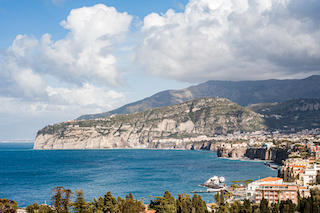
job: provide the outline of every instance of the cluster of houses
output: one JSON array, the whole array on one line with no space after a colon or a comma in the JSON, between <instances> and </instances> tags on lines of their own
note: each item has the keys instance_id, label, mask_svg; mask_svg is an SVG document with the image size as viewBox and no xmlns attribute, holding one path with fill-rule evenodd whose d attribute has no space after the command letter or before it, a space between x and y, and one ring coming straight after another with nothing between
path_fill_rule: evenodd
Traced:
<instances>
[{"instance_id":1,"label":"cluster of houses","mask_svg":"<svg viewBox=\"0 0 320 213\"><path fill-rule=\"evenodd\" d=\"M281 166L278 171L278 177L268 177L249 183L246 189L246 199L249 199L253 203L260 203L263 198L267 200L270 203L279 203L283 200L291 199L293 203L298 204L298 195L305 197L310 197L310 189L315 188L320 188L320 163L320 146L313 143L315 142L319 142L319 129L311 131L316 134L310 134L310 131L303 131L304 139L308 138L310 140L295 140L295 138L290 138L290 140L285 140L284 144L281 143L277 146L285 145L290 148L290 153L289 158L283 161ZM271 144L267 144L268 146L275 146ZM297 135L301 138L301 134Z\"/></svg>"},{"instance_id":2,"label":"cluster of houses","mask_svg":"<svg viewBox=\"0 0 320 213\"><path fill-rule=\"evenodd\" d=\"M283 200L292 200L293 203L298 204L298 194L303 197L310 197L310 189L315 188L320 188L319 184L320 182L320 165L312 158L308 159L296 158L290 158L285 160L283 166L279 170L279 177L268 177L252 182L247 186L246 193L246 199L248 199L253 203L260 203L263 198L267 200L270 203L279 203Z\"/></svg>"}]
</instances>

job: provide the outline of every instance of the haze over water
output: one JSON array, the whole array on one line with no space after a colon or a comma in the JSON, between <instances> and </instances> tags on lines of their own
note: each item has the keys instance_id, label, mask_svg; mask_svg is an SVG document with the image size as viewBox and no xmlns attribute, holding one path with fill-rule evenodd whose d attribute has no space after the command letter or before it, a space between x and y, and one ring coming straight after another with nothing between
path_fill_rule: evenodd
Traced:
<instances>
[{"instance_id":1,"label":"haze over water","mask_svg":"<svg viewBox=\"0 0 320 213\"><path fill-rule=\"evenodd\" d=\"M193 196L189 191L196 190L207 190L198 186L214 175L224 176L228 185L234 180L258 179L264 177L277 175L277 171L273 170L264 166L263 162L255 162L232 160L217 158L216 152L177 150L137 150L133 149L91 150L32 150L32 143L23 144L0 143L0 198L8 198L17 201L19 206L26 206L35 202L50 204L50 190L58 185L72 190L83 189L88 201L105 195L108 190L116 197L120 196L124 198L130 191L136 199L146 198L145 203L149 203L149 196L162 196L165 190L169 190L174 197L185 192ZM212 202L213 194L202 193L201 195L206 202Z\"/></svg>"}]
</instances>

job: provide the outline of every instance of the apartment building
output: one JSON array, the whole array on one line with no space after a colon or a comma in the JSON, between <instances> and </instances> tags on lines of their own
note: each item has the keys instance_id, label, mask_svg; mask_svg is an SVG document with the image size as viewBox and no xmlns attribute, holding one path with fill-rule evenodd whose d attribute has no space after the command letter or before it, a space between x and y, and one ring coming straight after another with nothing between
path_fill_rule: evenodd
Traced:
<instances>
[{"instance_id":1,"label":"apartment building","mask_svg":"<svg viewBox=\"0 0 320 213\"><path fill-rule=\"evenodd\" d=\"M297 205L298 201L297 195L298 193L298 188L296 184L292 184L286 183L284 184L261 184L255 191L255 203L260 203L263 198L267 200L268 200L269 203L279 203L283 200L290 200Z\"/></svg>"},{"instance_id":2,"label":"apartment building","mask_svg":"<svg viewBox=\"0 0 320 213\"><path fill-rule=\"evenodd\" d=\"M257 189L263 184L283 184L283 179L278 177L266 177L248 184L246 194L246 199L248 199L253 202L255 202L256 196L255 198L256 189Z\"/></svg>"}]
</instances>

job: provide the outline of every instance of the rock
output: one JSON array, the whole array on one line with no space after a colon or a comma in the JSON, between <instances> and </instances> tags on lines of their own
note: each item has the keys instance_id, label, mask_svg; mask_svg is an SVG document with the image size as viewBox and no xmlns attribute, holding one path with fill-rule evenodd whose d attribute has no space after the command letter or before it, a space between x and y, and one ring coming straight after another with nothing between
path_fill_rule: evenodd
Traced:
<instances>
[{"instance_id":1,"label":"rock","mask_svg":"<svg viewBox=\"0 0 320 213\"><path fill-rule=\"evenodd\" d=\"M142 112L125 115L120 115L112 116L100 119L60 123L55 125L47 126L38 132L33 149L86 149L109 148L166 148L170 147L212 150L211 145L207 144L193 144L193 148L188 145L175 142L167 144L159 143L151 143L155 140L173 138L178 138L176 139L195 137L202 135L211 136L218 134L237 131L242 131L249 132L265 129L264 120L257 114L227 99L216 97L218 98L203 98L167 107L158 108Z\"/></svg>"}]
</instances>

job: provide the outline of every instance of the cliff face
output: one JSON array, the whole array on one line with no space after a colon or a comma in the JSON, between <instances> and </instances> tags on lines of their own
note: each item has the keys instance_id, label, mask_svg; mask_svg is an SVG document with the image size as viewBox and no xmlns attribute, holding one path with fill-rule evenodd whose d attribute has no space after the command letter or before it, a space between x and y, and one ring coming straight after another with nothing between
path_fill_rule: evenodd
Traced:
<instances>
[{"instance_id":1,"label":"cliff face","mask_svg":"<svg viewBox=\"0 0 320 213\"><path fill-rule=\"evenodd\" d=\"M66 123L62 123L46 127L38 132L33 149L84 149L107 148L143 148L151 147L151 143L154 139L169 138L187 138L202 135L211 136L215 134L224 134L236 131L243 131L247 132L265 129L264 120L255 113L235 103L223 98L203 98L172 106L153 109L138 113L113 116L101 119L80 121ZM165 146L172 146L168 144ZM158 146L164 146L163 144ZM197 148L197 145L193 147Z\"/></svg>"},{"instance_id":2,"label":"cliff face","mask_svg":"<svg viewBox=\"0 0 320 213\"><path fill-rule=\"evenodd\" d=\"M157 142L155 143L151 143L149 146L149 148L160 149L177 149L196 150L202 150L213 151L217 151L220 146L220 143L210 142L195 142L181 143L171 142L163 143Z\"/></svg>"},{"instance_id":3,"label":"cliff face","mask_svg":"<svg viewBox=\"0 0 320 213\"><path fill-rule=\"evenodd\" d=\"M284 160L288 158L288 154L286 149L278 148L274 147L269 149L263 148L223 148L223 147L217 149L217 153L218 157L237 158L243 158L245 157L250 159L271 160L275 162L275 163L282 164L282 160Z\"/></svg>"},{"instance_id":4,"label":"cliff face","mask_svg":"<svg viewBox=\"0 0 320 213\"><path fill-rule=\"evenodd\" d=\"M247 148L218 148L217 151L217 155L218 157L233 158L239 158L239 159L243 158L247 150Z\"/></svg>"}]
</instances>

